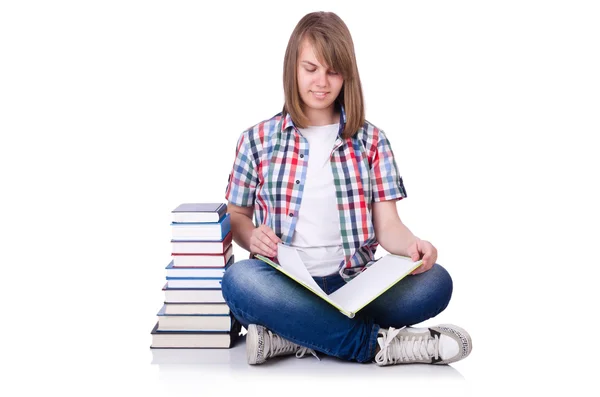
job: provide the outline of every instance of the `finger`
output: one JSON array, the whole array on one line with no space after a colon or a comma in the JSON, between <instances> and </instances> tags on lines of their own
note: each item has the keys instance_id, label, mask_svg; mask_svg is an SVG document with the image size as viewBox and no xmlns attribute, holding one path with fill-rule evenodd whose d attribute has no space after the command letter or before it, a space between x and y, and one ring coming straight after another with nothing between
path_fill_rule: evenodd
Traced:
<instances>
[{"instance_id":1,"label":"finger","mask_svg":"<svg viewBox=\"0 0 600 397\"><path fill-rule=\"evenodd\" d=\"M421 258L419 245L419 241L417 240L409 249L409 253L411 258L414 262L418 261Z\"/></svg>"},{"instance_id":2,"label":"finger","mask_svg":"<svg viewBox=\"0 0 600 397\"><path fill-rule=\"evenodd\" d=\"M422 269L423 265L422 265L418 267L412 272L411 271L411 275L416 275L422 273L423 271Z\"/></svg>"},{"instance_id":3,"label":"finger","mask_svg":"<svg viewBox=\"0 0 600 397\"><path fill-rule=\"evenodd\" d=\"M425 272L425 271L429 270L426 266L425 264L422 264L414 270L411 274L414 275L420 274Z\"/></svg>"},{"instance_id":4,"label":"finger","mask_svg":"<svg viewBox=\"0 0 600 397\"><path fill-rule=\"evenodd\" d=\"M259 240L255 247L261 252L257 252L262 255L270 257L274 257L276 254L276 252L269 244Z\"/></svg>"},{"instance_id":5,"label":"finger","mask_svg":"<svg viewBox=\"0 0 600 397\"><path fill-rule=\"evenodd\" d=\"M432 263L432 255L430 251L428 251L424 254L423 259L423 263L422 267L429 268L431 267Z\"/></svg>"},{"instance_id":6,"label":"finger","mask_svg":"<svg viewBox=\"0 0 600 397\"><path fill-rule=\"evenodd\" d=\"M263 231L270 240L276 244L280 243L282 242L280 238L276 235L272 229L267 226L266 225Z\"/></svg>"},{"instance_id":7,"label":"finger","mask_svg":"<svg viewBox=\"0 0 600 397\"><path fill-rule=\"evenodd\" d=\"M257 230L259 233L254 233L251 239L251 248L252 252L265 256L273 257L276 253L275 250L270 247L270 240L263 234L261 230Z\"/></svg>"},{"instance_id":8,"label":"finger","mask_svg":"<svg viewBox=\"0 0 600 397\"><path fill-rule=\"evenodd\" d=\"M276 250L277 248L277 243L272 240L272 239L267 232L268 231L263 230L263 233L260 237L261 242L268 246L271 250Z\"/></svg>"}]
</instances>

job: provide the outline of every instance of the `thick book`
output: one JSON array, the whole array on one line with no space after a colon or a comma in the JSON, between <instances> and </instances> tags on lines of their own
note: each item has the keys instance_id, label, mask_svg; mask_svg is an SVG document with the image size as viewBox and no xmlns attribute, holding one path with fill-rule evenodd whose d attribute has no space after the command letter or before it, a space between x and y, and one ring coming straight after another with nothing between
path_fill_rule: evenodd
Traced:
<instances>
[{"instance_id":1,"label":"thick book","mask_svg":"<svg viewBox=\"0 0 600 397\"><path fill-rule=\"evenodd\" d=\"M229 349L214 349L206 348L202 349L194 348L151 348L152 358L152 363L159 366L177 364L176 368L183 364L189 365L194 364L196 365L201 364L211 366L207 368L213 369L217 365L232 365L239 364L241 355L235 350L236 348L245 350L244 346L238 347L236 343L236 347Z\"/></svg>"},{"instance_id":2,"label":"thick book","mask_svg":"<svg viewBox=\"0 0 600 397\"><path fill-rule=\"evenodd\" d=\"M172 255L197 254L223 254L232 243L232 233L231 231L222 239L217 239L216 241L204 240L191 240L187 241L175 240L171 240L172 249L171 247Z\"/></svg>"},{"instance_id":3,"label":"thick book","mask_svg":"<svg viewBox=\"0 0 600 397\"><path fill-rule=\"evenodd\" d=\"M224 303L225 301L224 297L223 297L221 288L168 288L166 283L162 290L164 291L165 297L164 301L168 303Z\"/></svg>"},{"instance_id":4,"label":"thick book","mask_svg":"<svg viewBox=\"0 0 600 397\"><path fill-rule=\"evenodd\" d=\"M261 255L254 255L259 259L269 264L306 288L336 308L348 317L353 318L357 312L374 300L422 264L422 260L414 262L409 258L392 254L388 254L379 259L332 294L327 295L314 280L303 263L297 250L292 247L279 243L278 250L277 263Z\"/></svg>"},{"instance_id":5,"label":"thick book","mask_svg":"<svg viewBox=\"0 0 600 397\"><path fill-rule=\"evenodd\" d=\"M153 349L176 348L182 349L195 348L229 348L233 346L238 338L241 330L241 324L235 319L230 331L226 332L220 331L158 331L158 321L151 332L152 338L152 343L150 347Z\"/></svg>"},{"instance_id":6,"label":"thick book","mask_svg":"<svg viewBox=\"0 0 600 397\"><path fill-rule=\"evenodd\" d=\"M217 254L197 254L175 255L172 256L173 266L177 268L184 267L225 267L233 254L233 243L228 248L225 253Z\"/></svg>"},{"instance_id":7,"label":"thick book","mask_svg":"<svg viewBox=\"0 0 600 397\"><path fill-rule=\"evenodd\" d=\"M230 314L229 306L225 303L171 303L165 302L164 305L166 314Z\"/></svg>"},{"instance_id":8,"label":"thick book","mask_svg":"<svg viewBox=\"0 0 600 397\"><path fill-rule=\"evenodd\" d=\"M231 329L233 317L228 314L174 314L166 313L166 304L157 312L158 326L157 331L230 331Z\"/></svg>"},{"instance_id":9,"label":"thick book","mask_svg":"<svg viewBox=\"0 0 600 397\"><path fill-rule=\"evenodd\" d=\"M186 288L221 288L222 278L171 278L167 277L167 288L179 289Z\"/></svg>"},{"instance_id":10,"label":"thick book","mask_svg":"<svg viewBox=\"0 0 600 397\"><path fill-rule=\"evenodd\" d=\"M172 240L187 241L191 241L206 240L210 241L219 240L223 240L227 234L231 231L230 214L226 213L224 217L220 221L211 223L171 223L172 235Z\"/></svg>"},{"instance_id":11,"label":"thick book","mask_svg":"<svg viewBox=\"0 0 600 397\"><path fill-rule=\"evenodd\" d=\"M177 223L204 222L217 222L224 216L227 211L227 207L225 203L183 203L173 210L172 211L172 222Z\"/></svg>"},{"instance_id":12,"label":"thick book","mask_svg":"<svg viewBox=\"0 0 600 397\"><path fill-rule=\"evenodd\" d=\"M221 288L221 282L224 274L227 267L234 263L235 259L235 255L231 255L231 256L225 267L193 267L175 268L173 265L173 261L166 267L167 273L167 288Z\"/></svg>"},{"instance_id":13,"label":"thick book","mask_svg":"<svg viewBox=\"0 0 600 397\"><path fill-rule=\"evenodd\" d=\"M222 278L225 271L226 267L189 267L177 268L173 266L173 262L172 260L166 268L166 274L167 280L169 277L174 278ZM232 255L228 263L228 267L235 259L235 255Z\"/></svg>"}]
</instances>

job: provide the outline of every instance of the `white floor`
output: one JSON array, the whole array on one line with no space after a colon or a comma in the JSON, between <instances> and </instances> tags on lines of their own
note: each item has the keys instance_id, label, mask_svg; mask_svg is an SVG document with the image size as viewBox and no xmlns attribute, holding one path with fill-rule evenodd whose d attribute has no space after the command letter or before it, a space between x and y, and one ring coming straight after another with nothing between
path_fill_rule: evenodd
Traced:
<instances>
[{"instance_id":1,"label":"white floor","mask_svg":"<svg viewBox=\"0 0 600 397\"><path fill-rule=\"evenodd\" d=\"M172 392L193 394L200 389L207 391L207 386L217 392L220 387L214 387L213 379L224 381L242 382L251 386L250 393L273 395L313 389L317 391L326 384L327 390L375 390L392 385L401 385L404 390L423 390L444 389L447 395L464 395L469 393L470 384L456 366L408 365L382 368L374 364L361 364L343 361L329 356L319 355L320 361L310 355L299 359L294 356L277 357L259 366L251 366L246 363L245 336L232 349L220 350L214 349L192 350L151 349L151 365L158 368L158 377L163 386Z\"/></svg>"}]
</instances>

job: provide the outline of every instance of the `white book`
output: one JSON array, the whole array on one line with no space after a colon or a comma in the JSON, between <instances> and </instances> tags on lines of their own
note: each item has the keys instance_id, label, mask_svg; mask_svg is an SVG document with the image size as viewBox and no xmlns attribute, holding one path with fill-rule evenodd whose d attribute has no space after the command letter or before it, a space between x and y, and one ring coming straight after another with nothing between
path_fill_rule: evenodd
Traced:
<instances>
[{"instance_id":1,"label":"white book","mask_svg":"<svg viewBox=\"0 0 600 397\"><path fill-rule=\"evenodd\" d=\"M358 311L374 300L422 264L422 260L414 262L409 258L392 254L388 254L379 259L350 281L330 295L326 294L313 279L300 257L296 249L279 243L278 248L278 264L261 255L256 255L257 258L264 261L305 287L335 307L348 317L353 318Z\"/></svg>"},{"instance_id":2,"label":"white book","mask_svg":"<svg viewBox=\"0 0 600 397\"><path fill-rule=\"evenodd\" d=\"M166 284L163 288L165 295L164 302L169 303L224 303L225 301L220 288L202 289L199 288L179 289L168 288Z\"/></svg>"},{"instance_id":3,"label":"white book","mask_svg":"<svg viewBox=\"0 0 600 397\"><path fill-rule=\"evenodd\" d=\"M227 235L231 230L230 214L226 213L224 217L219 222L209 223L171 223L172 235L172 241L203 241L201 240L211 241L224 240Z\"/></svg>"},{"instance_id":4,"label":"white book","mask_svg":"<svg viewBox=\"0 0 600 397\"><path fill-rule=\"evenodd\" d=\"M167 277L167 288L177 288L181 289L190 288L221 288L222 278L173 278Z\"/></svg>"},{"instance_id":5,"label":"white book","mask_svg":"<svg viewBox=\"0 0 600 397\"><path fill-rule=\"evenodd\" d=\"M165 303L165 313L168 314L230 314L230 309L226 303Z\"/></svg>"},{"instance_id":6,"label":"white book","mask_svg":"<svg viewBox=\"0 0 600 397\"><path fill-rule=\"evenodd\" d=\"M176 268L173 266L173 262L172 260L166 268L166 275L167 279L170 278L222 278L225 272L225 267L203 267L181 268Z\"/></svg>"},{"instance_id":7,"label":"white book","mask_svg":"<svg viewBox=\"0 0 600 397\"><path fill-rule=\"evenodd\" d=\"M190 314L176 315L166 313L165 306L164 304L163 306L157 314L158 320L158 331L170 330L171 331L231 331L232 319L230 315L212 314L208 315L204 314Z\"/></svg>"}]
</instances>

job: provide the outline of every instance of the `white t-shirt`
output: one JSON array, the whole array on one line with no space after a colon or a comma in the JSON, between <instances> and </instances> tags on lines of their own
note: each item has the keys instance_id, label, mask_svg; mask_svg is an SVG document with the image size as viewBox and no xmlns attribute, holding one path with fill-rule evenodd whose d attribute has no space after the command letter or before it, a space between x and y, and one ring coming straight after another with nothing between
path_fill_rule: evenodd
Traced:
<instances>
[{"instance_id":1,"label":"white t-shirt","mask_svg":"<svg viewBox=\"0 0 600 397\"><path fill-rule=\"evenodd\" d=\"M330 157L339 129L339 124L315 126L299 130L309 143L308 164L305 185L303 191L301 204L291 245L297 249L311 276L326 276L337 272L340 264L344 259L344 252L342 246L339 215L333 176L330 161Z\"/></svg>"}]
</instances>

